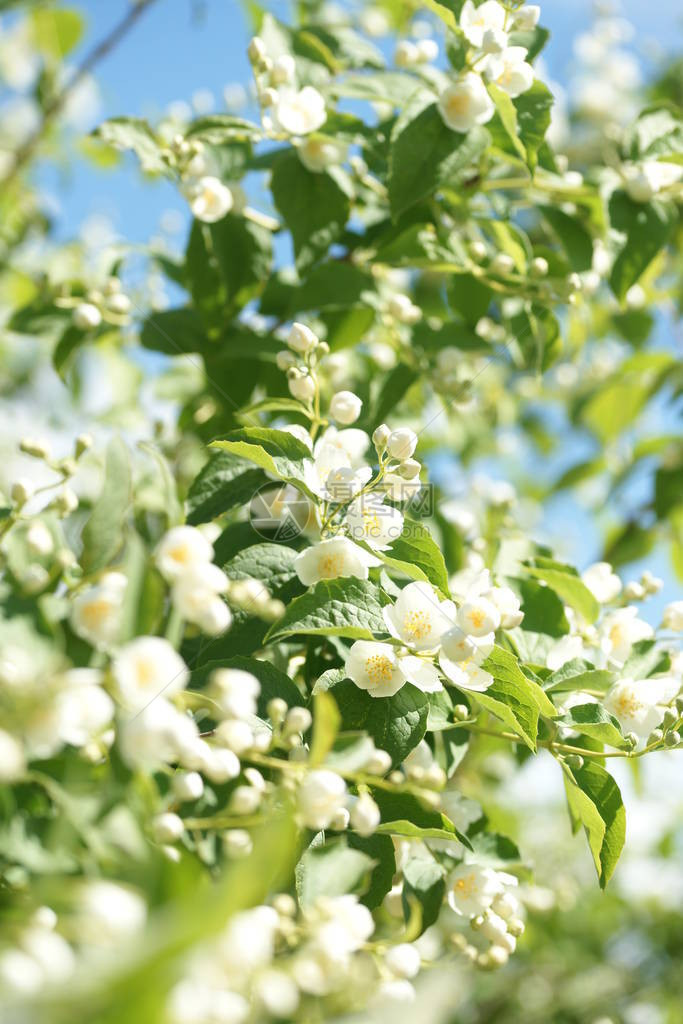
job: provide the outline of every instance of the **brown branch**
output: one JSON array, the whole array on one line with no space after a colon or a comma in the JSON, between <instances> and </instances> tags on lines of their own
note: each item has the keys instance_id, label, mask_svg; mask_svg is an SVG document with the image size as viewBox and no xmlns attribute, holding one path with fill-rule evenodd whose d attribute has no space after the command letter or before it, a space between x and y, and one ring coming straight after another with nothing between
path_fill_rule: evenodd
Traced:
<instances>
[{"instance_id":1,"label":"brown branch","mask_svg":"<svg viewBox=\"0 0 683 1024\"><path fill-rule=\"evenodd\" d=\"M75 73L61 91L44 107L41 122L15 152L10 166L4 177L0 181L0 185L6 187L13 182L23 167L29 162L49 127L63 109L70 96L99 62L109 54L130 31L145 12L157 0L138 0L130 5L130 9L119 23L88 53Z\"/></svg>"}]
</instances>

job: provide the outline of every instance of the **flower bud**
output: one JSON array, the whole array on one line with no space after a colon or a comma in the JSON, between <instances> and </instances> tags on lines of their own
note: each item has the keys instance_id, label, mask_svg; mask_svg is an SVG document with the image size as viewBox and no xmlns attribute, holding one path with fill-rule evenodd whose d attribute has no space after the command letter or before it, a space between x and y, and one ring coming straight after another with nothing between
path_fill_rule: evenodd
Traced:
<instances>
[{"instance_id":1,"label":"flower bud","mask_svg":"<svg viewBox=\"0 0 683 1024\"><path fill-rule=\"evenodd\" d=\"M271 75L272 82L276 85L286 85L294 82L296 75L296 63L293 57L288 54L284 54L274 59Z\"/></svg>"},{"instance_id":2,"label":"flower bud","mask_svg":"<svg viewBox=\"0 0 683 1024\"><path fill-rule=\"evenodd\" d=\"M249 43L247 50L248 60L254 65L258 65L262 64L267 56L267 50L266 45L262 38L258 36L253 36Z\"/></svg>"},{"instance_id":3,"label":"flower bud","mask_svg":"<svg viewBox=\"0 0 683 1024\"><path fill-rule=\"evenodd\" d=\"M58 469L65 477L69 477L75 475L78 469L75 459L71 458L65 458L59 461Z\"/></svg>"},{"instance_id":4,"label":"flower bud","mask_svg":"<svg viewBox=\"0 0 683 1024\"><path fill-rule=\"evenodd\" d=\"M312 400L315 395L316 389L315 381L312 376L306 375L307 376L291 377L288 381L288 388L293 397L303 402L308 402Z\"/></svg>"},{"instance_id":5,"label":"flower bud","mask_svg":"<svg viewBox=\"0 0 683 1024\"><path fill-rule=\"evenodd\" d=\"M542 277L548 275L549 267L547 260L542 257L536 257L532 260L530 269L534 276Z\"/></svg>"},{"instance_id":6,"label":"flower bud","mask_svg":"<svg viewBox=\"0 0 683 1024\"><path fill-rule=\"evenodd\" d=\"M414 978L420 970L421 960L420 954L416 946L411 943L401 943L387 950L385 958L385 964L394 976L401 978Z\"/></svg>"},{"instance_id":7,"label":"flower bud","mask_svg":"<svg viewBox=\"0 0 683 1024\"><path fill-rule=\"evenodd\" d=\"M307 708L297 706L291 708L287 714L284 725L285 731L291 733L305 733L311 727L312 721L312 716L310 712Z\"/></svg>"},{"instance_id":8,"label":"flower bud","mask_svg":"<svg viewBox=\"0 0 683 1024\"><path fill-rule=\"evenodd\" d=\"M152 825L153 834L156 841L163 844L175 842L182 837L184 830L184 825L182 819L176 814L170 812L166 812L156 816L153 820Z\"/></svg>"},{"instance_id":9,"label":"flower bud","mask_svg":"<svg viewBox=\"0 0 683 1024\"><path fill-rule=\"evenodd\" d=\"M46 556L52 553L54 549L54 540L51 532L43 522L35 521L29 528L26 534L26 541L29 548L33 554Z\"/></svg>"},{"instance_id":10,"label":"flower bud","mask_svg":"<svg viewBox=\"0 0 683 1024\"><path fill-rule=\"evenodd\" d=\"M276 364L279 369L284 372L297 365L297 361L293 353L287 350L282 350L276 354Z\"/></svg>"},{"instance_id":11,"label":"flower bud","mask_svg":"<svg viewBox=\"0 0 683 1024\"><path fill-rule=\"evenodd\" d=\"M226 748L239 756L253 747L253 732L248 723L240 719L229 719L220 723L216 730L216 736L220 743L224 744Z\"/></svg>"},{"instance_id":12,"label":"flower bud","mask_svg":"<svg viewBox=\"0 0 683 1024\"><path fill-rule=\"evenodd\" d=\"M339 423L343 425L350 425L358 419L361 413L362 407L362 401L355 393L348 391L341 391L334 394L330 403L330 416Z\"/></svg>"},{"instance_id":13,"label":"flower bud","mask_svg":"<svg viewBox=\"0 0 683 1024\"><path fill-rule=\"evenodd\" d=\"M79 458L84 452L91 448L94 442L92 436L89 434L81 434L76 438L75 445L75 458Z\"/></svg>"},{"instance_id":14,"label":"flower bud","mask_svg":"<svg viewBox=\"0 0 683 1024\"><path fill-rule=\"evenodd\" d=\"M267 109L276 105L278 101L278 92L273 88L267 87L259 91L259 102L262 108Z\"/></svg>"},{"instance_id":15,"label":"flower bud","mask_svg":"<svg viewBox=\"0 0 683 1024\"><path fill-rule=\"evenodd\" d=\"M453 716L456 721L465 721L470 717L470 713L469 709L466 705L462 704L456 704L453 709Z\"/></svg>"},{"instance_id":16,"label":"flower bud","mask_svg":"<svg viewBox=\"0 0 683 1024\"><path fill-rule=\"evenodd\" d=\"M670 729L678 722L679 718L678 712L673 708L666 708L663 714L662 723L662 728L666 730Z\"/></svg>"},{"instance_id":17,"label":"flower bud","mask_svg":"<svg viewBox=\"0 0 683 1024\"><path fill-rule=\"evenodd\" d=\"M20 450L26 454L42 459L49 459L51 454L51 449L49 445L46 441L27 438L23 438L20 443Z\"/></svg>"},{"instance_id":18,"label":"flower bud","mask_svg":"<svg viewBox=\"0 0 683 1024\"><path fill-rule=\"evenodd\" d=\"M64 486L54 501L54 506L60 515L65 516L76 510L79 504L77 496L71 488Z\"/></svg>"},{"instance_id":19,"label":"flower bud","mask_svg":"<svg viewBox=\"0 0 683 1024\"><path fill-rule=\"evenodd\" d=\"M490 269L493 274L505 276L511 274L515 268L515 264L513 259L509 254L501 252L496 254L490 265Z\"/></svg>"},{"instance_id":20,"label":"flower bud","mask_svg":"<svg viewBox=\"0 0 683 1024\"><path fill-rule=\"evenodd\" d=\"M672 731L666 734L665 741L666 746L671 747L675 747L679 745L681 741L681 737L678 731Z\"/></svg>"},{"instance_id":21,"label":"flower bud","mask_svg":"<svg viewBox=\"0 0 683 1024\"><path fill-rule=\"evenodd\" d=\"M288 710L288 704L281 698L272 698L268 703L266 708L267 714L270 719L274 724L278 724L282 722L287 714Z\"/></svg>"},{"instance_id":22,"label":"flower bud","mask_svg":"<svg viewBox=\"0 0 683 1024\"><path fill-rule=\"evenodd\" d=\"M375 447L378 451L383 451L386 447L391 431L387 424L380 424L375 430L372 435L372 440Z\"/></svg>"},{"instance_id":23,"label":"flower bud","mask_svg":"<svg viewBox=\"0 0 683 1024\"><path fill-rule=\"evenodd\" d=\"M402 462L412 457L417 446L418 436L411 428L404 427L391 431L387 443L387 448L391 457L399 460Z\"/></svg>"},{"instance_id":24,"label":"flower bud","mask_svg":"<svg viewBox=\"0 0 683 1024\"><path fill-rule=\"evenodd\" d=\"M392 761L391 757L387 751L380 749L376 749L366 763L364 769L368 774L379 775L385 775L391 769Z\"/></svg>"},{"instance_id":25,"label":"flower bud","mask_svg":"<svg viewBox=\"0 0 683 1024\"><path fill-rule=\"evenodd\" d=\"M26 478L20 478L11 485L10 494L12 500L16 505L21 506L25 504L33 496L35 489L32 481Z\"/></svg>"},{"instance_id":26,"label":"flower bud","mask_svg":"<svg viewBox=\"0 0 683 1024\"><path fill-rule=\"evenodd\" d=\"M584 763L584 759L580 755L574 754L569 754L565 757L565 761L568 767L572 770L578 770L582 768Z\"/></svg>"},{"instance_id":27,"label":"flower bud","mask_svg":"<svg viewBox=\"0 0 683 1024\"><path fill-rule=\"evenodd\" d=\"M646 745L648 746L656 744L661 742L663 738L663 730L659 728L655 728L650 734L647 738Z\"/></svg>"},{"instance_id":28,"label":"flower bud","mask_svg":"<svg viewBox=\"0 0 683 1024\"><path fill-rule=\"evenodd\" d=\"M379 807L372 797L367 793L361 793L351 808L350 815L350 821L354 830L364 837L372 835L375 831L381 820Z\"/></svg>"},{"instance_id":29,"label":"flower bud","mask_svg":"<svg viewBox=\"0 0 683 1024\"><path fill-rule=\"evenodd\" d=\"M302 354L306 354L318 344L318 337L312 330L303 324L298 322L294 322L288 334L287 343L291 349Z\"/></svg>"},{"instance_id":30,"label":"flower bud","mask_svg":"<svg viewBox=\"0 0 683 1024\"><path fill-rule=\"evenodd\" d=\"M525 932L525 923L521 918L513 917L507 920L507 925L508 931L513 937L518 938Z\"/></svg>"},{"instance_id":31,"label":"flower bud","mask_svg":"<svg viewBox=\"0 0 683 1024\"><path fill-rule=\"evenodd\" d=\"M485 244L479 240L476 240L470 243L469 248L470 254L473 260L480 262L486 258L487 254L487 249Z\"/></svg>"},{"instance_id":32,"label":"flower bud","mask_svg":"<svg viewBox=\"0 0 683 1024\"><path fill-rule=\"evenodd\" d=\"M83 302L74 309L72 314L74 326L80 330L93 330L100 326L102 319L101 311L93 303Z\"/></svg>"},{"instance_id":33,"label":"flower bud","mask_svg":"<svg viewBox=\"0 0 683 1024\"><path fill-rule=\"evenodd\" d=\"M414 479L419 475L421 468L421 464L416 460L410 458L401 463L401 464L398 468L398 473L403 479L410 480Z\"/></svg>"},{"instance_id":34,"label":"flower bud","mask_svg":"<svg viewBox=\"0 0 683 1024\"><path fill-rule=\"evenodd\" d=\"M194 801L200 798L204 791L204 783L200 774L195 771L186 772L182 771L173 776L172 783L173 793L180 802Z\"/></svg>"},{"instance_id":35,"label":"flower bud","mask_svg":"<svg viewBox=\"0 0 683 1024\"><path fill-rule=\"evenodd\" d=\"M238 815L246 815L254 813L258 808L260 804L262 794L254 787L247 785L240 785L235 788L230 797L229 804L229 811Z\"/></svg>"},{"instance_id":36,"label":"flower bud","mask_svg":"<svg viewBox=\"0 0 683 1024\"><path fill-rule=\"evenodd\" d=\"M244 858L250 855L253 849L253 843L249 832L243 829L232 829L225 832L222 837L223 850L228 857L232 859L239 859Z\"/></svg>"}]
</instances>

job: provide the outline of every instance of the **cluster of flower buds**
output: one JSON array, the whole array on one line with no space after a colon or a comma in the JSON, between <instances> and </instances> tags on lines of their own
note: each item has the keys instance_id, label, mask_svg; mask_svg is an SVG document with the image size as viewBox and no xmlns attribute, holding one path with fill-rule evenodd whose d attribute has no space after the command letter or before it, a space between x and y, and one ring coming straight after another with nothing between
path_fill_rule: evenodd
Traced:
<instances>
[{"instance_id":1,"label":"cluster of flower buds","mask_svg":"<svg viewBox=\"0 0 683 1024\"><path fill-rule=\"evenodd\" d=\"M292 54L283 53L272 58L268 53L267 47L262 37L256 36L250 40L247 52L253 70L259 102L263 112L263 124L266 129L296 137L302 137L318 130L326 120L325 99L311 84L297 89L297 64Z\"/></svg>"},{"instance_id":2,"label":"cluster of flower buds","mask_svg":"<svg viewBox=\"0 0 683 1024\"><path fill-rule=\"evenodd\" d=\"M294 322L286 339L289 351L284 350L277 354L277 366L287 374L289 390L293 397L309 405L314 399L318 390L318 385L316 372L320 359L329 353L329 348L326 342L321 341L311 329L302 323Z\"/></svg>"},{"instance_id":3,"label":"cluster of flower buds","mask_svg":"<svg viewBox=\"0 0 683 1024\"><path fill-rule=\"evenodd\" d=\"M284 614L285 607L282 601L273 597L262 581L254 578L245 578L238 580L229 580L226 591L226 596L232 607L262 619L267 622L274 622Z\"/></svg>"},{"instance_id":4,"label":"cluster of flower buds","mask_svg":"<svg viewBox=\"0 0 683 1024\"><path fill-rule=\"evenodd\" d=\"M434 39L426 38L417 40L400 40L397 44L394 55L394 62L398 68L412 68L432 63L437 59L439 52L438 43Z\"/></svg>"},{"instance_id":5,"label":"cluster of flower buds","mask_svg":"<svg viewBox=\"0 0 683 1024\"><path fill-rule=\"evenodd\" d=\"M204 632L210 635L218 635L228 629L232 622L232 615L228 606L220 595L226 595L229 585L228 578L222 570L212 562L214 548L204 532L194 527L185 525L174 527L163 536L156 549L155 560L160 572L172 587L171 596L173 607L181 618L196 625Z\"/></svg>"},{"instance_id":6,"label":"cluster of flower buds","mask_svg":"<svg viewBox=\"0 0 683 1024\"><path fill-rule=\"evenodd\" d=\"M71 309L73 324L78 330L85 331L97 330L103 322L112 326L126 326L129 322L132 305L131 300L123 291L119 277L112 276L107 279L102 289L91 289L83 297L64 295L56 298L55 303L58 307Z\"/></svg>"},{"instance_id":7,"label":"cluster of flower buds","mask_svg":"<svg viewBox=\"0 0 683 1024\"><path fill-rule=\"evenodd\" d=\"M186 139L180 134L176 134L171 141L170 146L162 151L163 158L173 168L180 178L182 192L189 203L192 214L196 219L206 223L213 223L219 221L234 208L235 198L230 187L212 173L204 144L199 139Z\"/></svg>"}]
</instances>

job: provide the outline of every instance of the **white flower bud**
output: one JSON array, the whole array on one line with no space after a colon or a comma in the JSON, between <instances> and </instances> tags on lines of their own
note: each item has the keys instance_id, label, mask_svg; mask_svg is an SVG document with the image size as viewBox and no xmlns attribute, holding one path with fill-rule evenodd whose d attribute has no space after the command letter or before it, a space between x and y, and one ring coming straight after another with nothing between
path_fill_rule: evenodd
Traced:
<instances>
[{"instance_id":1,"label":"white flower bud","mask_svg":"<svg viewBox=\"0 0 683 1024\"><path fill-rule=\"evenodd\" d=\"M485 244L478 240L471 242L469 246L470 255L475 261L480 262L486 258L487 254L487 249Z\"/></svg>"},{"instance_id":2,"label":"white flower bud","mask_svg":"<svg viewBox=\"0 0 683 1024\"><path fill-rule=\"evenodd\" d=\"M129 297L122 292L119 292L110 296L107 301L107 308L112 312L119 315L125 315L129 313L132 305Z\"/></svg>"},{"instance_id":3,"label":"white flower bud","mask_svg":"<svg viewBox=\"0 0 683 1024\"><path fill-rule=\"evenodd\" d=\"M64 486L55 499L54 504L60 514L65 516L76 510L79 504L77 496L71 488Z\"/></svg>"},{"instance_id":4,"label":"white flower bud","mask_svg":"<svg viewBox=\"0 0 683 1024\"><path fill-rule=\"evenodd\" d=\"M400 460L402 462L412 457L417 446L418 437L414 431L408 427L404 427L391 431L387 443L387 448L391 457Z\"/></svg>"},{"instance_id":5,"label":"white flower bud","mask_svg":"<svg viewBox=\"0 0 683 1024\"><path fill-rule=\"evenodd\" d=\"M199 772L193 771L188 772L182 771L173 776L172 783L172 787L174 794L178 800L182 802L189 801L194 801L200 798L204 791L204 782Z\"/></svg>"},{"instance_id":6,"label":"white flower bud","mask_svg":"<svg viewBox=\"0 0 683 1024\"><path fill-rule=\"evenodd\" d=\"M90 434L83 433L78 436L75 441L75 457L78 458L86 451L90 449L95 442Z\"/></svg>"},{"instance_id":7,"label":"white flower bud","mask_svg":"<svg viewBox=\"0 0 683 1024\"><path fill-rule=\"evenodd\" d=\"M238 776L240 771L240 762L236 755L233 751L223 748L209 748L210 752L207 763L204 767L204 773L213 783L220 784L226 782Z\"/></svg>"},{"instance_id":8,"label":"white flower bud","mask_svg":"<svg viewBox=\"0 0 683 1024\"><path fill-rule=\"evenodd\" d=\"M54 539L49 529L41 521L35 521L29 528L26 535L26 541L29 548L33 554L46 556L52 553L54 549Z\"/></svg>"},{"instance_id":9,"label":"white flower bud","mask_svg":"<svg viewBox=\"0 0 683 1024\"><path fill-rule=\"evenodd\" d=\"M312 716L309 710L303 707L295 706L288 711L285 721L285 731L291 733L304 733L311 727L312 721Z\"/></svg>"},{"instance_id":10,"label":"white flower bud","mask_svg":"<svg viewBox=\"0 0 683 1024\"><path fill-rule=\"evenodd\" d=\"M683 632L683 600L679 600L670 603L665 607L662 618L662 626L674 632Z\"/></svg>"},{"instance_id":11,"label":"white flower bud","mask_svg":"<svg viewBox=\"0 0 683 1024\"><path fill-rule=\"evenodd\" d=\"M310 328L299 322L294 322L288 334L287 343L291 349L302 354L306 354L318 344L318 337Z\"/></svg>"},{"instance_id":12,"label":"white flower bud","mask_svg":"<svg viewBox=\"0 0 683 1024\"><path fill-rule=\"evenodd\" d=\"M438 43L434 39L429 38L418 41L416 45L418 63L431 63L437 59L439 51Z\"/></svg>"},{"instance_id":13,"label":"white flower bud","mask_svg":"<svg viewBox=\"0 0 683 1024\"><path fill-rule=\"evenodd\" d=\"M340 807L334 814L328 827L334 831L343 831L348 828L350 821L350 811L345 807Z\"/></svg>"},{"instance_id":14,"label":"white flower bud","mask_svg":"<svg viewBox=\"0 0 683 1024\"><path fill-rule=\"evenodd\" d=\"M259 91L259 102L262 108L267 109L274 107L278 102L278 95L277 90L271 87L266 87Z\"/></svg>"},{"instance_id":15,"label":"white flower bud","mask_svg":"<svg viewBox=\"0 0 683 1024\"><path fill-rule=\"evenodd\" d=\"M258 808L260 804L262 795L257 788L247 785L238 785L230 796L229 809L232 813L239 815L246 815L254 813Z\"/></svg>"},{"instance_id":16,"label":"white flower bud","mask_svg":"<svg viewBox=\"0 0 683 1024\"><path fill-rule=\"evenodd\" d=\"M321 768L310 772L303 781L299 790L299 808L303 822L307 827L318 830L329 827L337 811L345 805L346 797L346 785L342 777L332 771Z\"/></svg>"},{"instance_id":17,"label":"white flower bud","mask_svg":"<svg viewBox=\"0 0 683 1024\"><path fill-rule=\"evenodd\" d=\"M93 303L83 302L78 305L73 311L72 315L74 326L83 331L89 330L93 330L100 326L102 319L101 311Z\"/></svg>"},{"instance_id":18,"label":"white flower bud","mask_svg":"<svg viewBox=\"0 0 683 1024\"><path fill-rule=\"evenodd\" d=\"M20 450L25 453L34 457L42 459L49 459L51 455L51 448L48 442L30 438L23 438L20 443Z\"/></svg>"},{"instance_id":19,"label":"white flower bud","mask_svg":"<svg viewBox=\"0 0 683 1024\"><path fill-rule=\"evenodd\" d=\"M300 401L305 402L311 401L315 395L316 387L313 377L308 375L300 377L290 378L288 382L289 391L293 397Z\"/></svg>"},{"instance_id":20,"label":"white flower bud","mask_svg":"<svg viewBox=\"0 0 683 1024\"><path fill-rule=\"evenodd\" d=\"M393 296L388 303L388 310L391 315L401 323L412 325L421 319L422 315L422 310L412 302L409 296L400 293Z\"/></svg>"},{"instance_id":21,"label":"white flower bud","mask_svg":"<svg viewBox=\"0 0 683 1024\"><path fill-rule=\"evenodd\" d=\"M547 260L542 257L535 257L531 262L531 272L536 276L542 277L548 275L549 267Z\"/></svg>"},{"instance_id":22,"label":"white flower bud","mask_svg":"<svg viewBox=\"0 0 683 1024\"><path fill-rule=\"evenodd\" d=\"M24 772L26 767L24 751L20 743L9 733L0 729L0 781L4 784L10 783L20 778Z\"/></svg>"},{"instance_id":23,"label":"white flower bud","mask_svg":"<svg viewBox=\"0 0 683 1024\"><path fill-rule=\"evenodd\" d=\"M262 64L267 56L267 50L266 45L262 38L258 36L253 36L249 43L247 49L247 53L250 63L257 65Z\"/></svg>"},{"instance_id":24,"label":"white flower bud","mask_svg":"<svg viewBox=\"0 0 683 1024\"><path fill-rule=\"evenodd\" d=\"M251 728L248 723L240 719L229 719L217 725L216 734L217 739L229 749L239 756L253 747L254 736Z\"/></svg>"},{"instance_id":25,"label":"white flower bud","mask_svg":"<svg viewBox=\"0 0 683 1024\"><path fill-rule=\"evenodd\" d=\"M515 264L513 259L509 254L501 252L496 254L490 265L491 272L496 275L509 275L515 270Z\"/></svg>"},{"instance_id":26,"label":"white flower bud","mask_svg":"<svg viewBox=\"0 0 683 1024\"><path fill-rule=\"evenodd\" d=\"M239 859L244 858L250 855L253 849L253 843L249 832L243 829L231 829L223 834L222 843L225 854L232 859Z\"/></svg>"},{"instance_id":27,"label":"white flower bud","mask_svg":"<svg viewBox=\"0 0 683 1024\"><path fill-rule=\"evenodd\" d=\"M386 965L393 975L400 978L414 978L420 970L421 960L420 954L416 946L410 943L401 943L387 950L385 958Z\"/></svg>"},{"instance_id":28,"label":"white flower bud","mask_svg":"<svg viewBox=\"0 0 683 1024\"><path fill-rule=\"evenodd\" d=\"M297 361L293 353L287 350L282 350L276 354L276 364L279 369L284 372L297 365Z\"/></svg>"},{"instance_id":29,"label":"white flower bud","mask_svg":"<svg viewBox=\"0 0 683 1024\"><path fill-rule=\"evenodd\" d=\"M293 57L288 54L283 54L274 60L273 67L271 71L271 80L276 85L285 85L294 83L296 75L296 63Z\"/></svg>"},{"instance_id":30,"label":"white flower bud","mask_svg":"<svg viewBox=\"0 0 683 1024\"><path fill-rule=\"evenodd\" d=\"M351 808L350 813L350 821L352 826L360 835L365 837L373 834L380 823L381 818L379 807L372 797L367 793L361 793Z\"/></svg>"},{"instance_id":31,"label":"white flower bud","mask_svg":"<svg viewBox=\"0 0 683 1024\"><path fill-rule=\"evenodd\" d=\"M390 755L387 751L380 749L376 749L366 763L364 769L368 774L379 775L385 775L391 769L392 759Z\"/></svg>"},{"instance_id":32,"label":"white flower bud","mask_svg":"<svg viewBox=\"0 0 683 1024\"><path fill-rule=\"evenodd\" d=\"M159 843L172 843L181 838L184 832L184 825L182 820L178 815L171 812L166 812L156 816L153 820L152 824L152 828L155 840Z\"/></svg>"},{"instance_id":33,"label":"white flower bud","mask_svg":"<svg viewBox=\"0 0 683 1024\"><path fill-rule=\"evenodd\" d=\"M285 701L281 698L272 698L268 703L266 708L268 716L274 724L278 724L283 721L288 711L288 707Z\"/></svg>"},{"instance_id":34,"label":"white flower bud","mask_svg":"<svg viewBox=\"0 0 683 1024\"><path fill-rule=\"evenodd\" d=\"M387 424L382 423L376 428L372 435L372 440L375 448L381 451L385 448L391 434L391 431Z\"/></svg>"},{"instance_id":35,"label":"white flower bud","mask_svg":"<svg viewBox=\"0 0 683 1024\"><path fill-rule=\"evenodd\" d=\"M400 40L395 49L394 61L397 67L402 68L409 68L415 65L419 60L419 56L417 46L409 40Z\"/></svg>"},{"instance_id":36,"label":"white flower bud","mask_svg":"<svg viewBox=\"0 0 683 1024\"><path fill-rule=\"evenodd\" d=\"M342 425L349 425L355 422L359 418L362 408L362 400L352 392L348 391L341 391L334 394L330 403L330 414L332 418Z\"/></svg>"},{"instance_id":37,"label":"white flower bud","mask_svg":"<svg viewBox=\"0 0 683 1024\"><path fill-rule=\"evenodd\" d=\"M416 460L410 458L401 463L398 469L398 472L401 477L406 480L410 480L414 479L419 475L421 468L421 464Z\"/></svg>"}]
</instances>

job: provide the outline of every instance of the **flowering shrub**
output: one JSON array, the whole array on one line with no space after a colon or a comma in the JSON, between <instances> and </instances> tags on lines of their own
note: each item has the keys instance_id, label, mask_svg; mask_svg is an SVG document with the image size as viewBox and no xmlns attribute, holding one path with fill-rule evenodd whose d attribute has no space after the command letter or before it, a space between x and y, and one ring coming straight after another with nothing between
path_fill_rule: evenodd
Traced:
<instances>
[{"instance_id":1,"label":"flowering shrub","mask_svg":"<svg viewBox=\"0 0 683 1024\"><path fill-rule=\"evenodd\" d=\"M657 459L646 525L630 520L611 538L608 559L579 572L534 538L508 482L474 482L462 501L430 467L439 448L467 460L516 417L543 448L544 434L530 407L538 379L607 450L651 399L681 377L674 353L644 347L651 313L676 273L681 125L672 104L654 103L610 131L608 159L590 126L571 167L572 139L553 140L552 93L537 66L546 35L538 7L515 2L438 0L411 6L394 26L404 30L414 6L429 10L435 37L399 38L390 69L379 48L343 18L325 20L319 3L305 5L307 18L293 29L256 6L259 27L248 48L261 118L212 113L184 123L119 118L101 124L96 137L114 149L134 150L146 175L166 176L187 199L193 223L182 260L150 248L154 274L164 273L180 298L170 309L127 291L119 254L103 272L36 276L33 292L6 322L11 335L38 335L51 343L52 366L73 387L80 356L123 334L142 348L193 362L177 424L135 450L124 432L78 435L68 456L54 456L49 441L25 437L20 450L40 466L41 479L15 478L1 507L0 862L5 898L12 910L10 939L0 948L0 985L16 1019L167 1021L170 1024L323 1018L409 1001L423 966L455 961L464 971L503 967L535 912L531 866L462 779L486 773L487 758L498 751L517 767L542 754L558 788L564 787L573 832L584 831L600 888L613 876L626 836L626 812L610 770L611 758L631 760L680 745L683 666L675 636L683 631L683 602L667 605L657 629L642 618L638 606L661 587L650 571L625 585L613 569L665 537L681 569L681 455L674 436L644 441L631 463ZM571 466L556 488L604 473L617 483L632 470L599 455ZM588 341L618 331L628 353L606 368L587 365ZM382 34L395 4L374 9ZM98 472L96 487L78 489L84 473Z\"/></svg>"}]
</instances>

